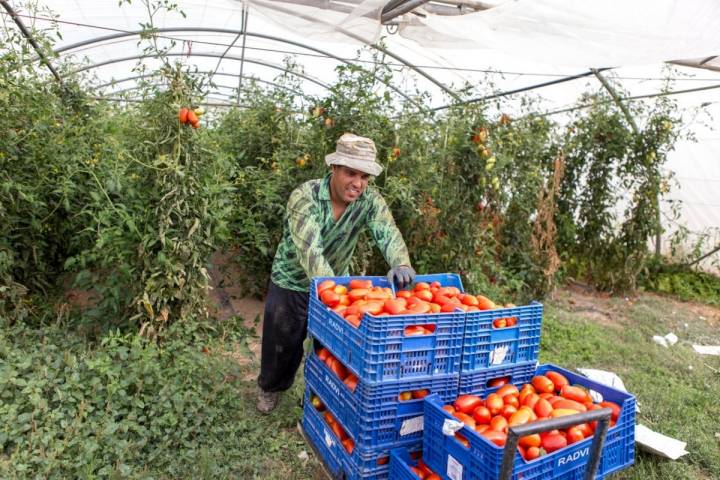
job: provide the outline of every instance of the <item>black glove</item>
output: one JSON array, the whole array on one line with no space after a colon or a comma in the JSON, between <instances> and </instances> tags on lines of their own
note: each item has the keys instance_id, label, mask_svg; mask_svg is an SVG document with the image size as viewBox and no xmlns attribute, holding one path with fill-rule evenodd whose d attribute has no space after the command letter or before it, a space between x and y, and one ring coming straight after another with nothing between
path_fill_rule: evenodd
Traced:
<instances>
[{"instance_id":1,"label":"black glove","mask_svg":"<svg viewBox=\"0 0 720 480\"><path fill-rule=\"evenodd\" d=\"M411 284L414 280L416 273L412 267L404 265L400 265L391 269L387 274L387 279L388 283L392 285L393 283L398 287L396 288L402 289L407 286Z\"/></svg>"}]
</instances>

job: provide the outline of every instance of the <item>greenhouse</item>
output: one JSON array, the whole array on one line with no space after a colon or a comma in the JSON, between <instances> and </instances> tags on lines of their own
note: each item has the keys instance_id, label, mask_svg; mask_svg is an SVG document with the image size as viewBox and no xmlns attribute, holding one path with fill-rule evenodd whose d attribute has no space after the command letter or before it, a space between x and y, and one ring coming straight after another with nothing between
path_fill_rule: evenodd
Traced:
<instances>
[{"instance_id":1,"label":"greenhouse","mask_svg":"<svg viewBox=\"0 0 720 480\"><path fill-rule=\"evenodd\" d=\"M720 269L720 162L715 118L720 112L720 5L713 1L405 0L96 0L0 0L0 222L0 478L475 479L720 479Z\"/></svg>"}]
</instances>

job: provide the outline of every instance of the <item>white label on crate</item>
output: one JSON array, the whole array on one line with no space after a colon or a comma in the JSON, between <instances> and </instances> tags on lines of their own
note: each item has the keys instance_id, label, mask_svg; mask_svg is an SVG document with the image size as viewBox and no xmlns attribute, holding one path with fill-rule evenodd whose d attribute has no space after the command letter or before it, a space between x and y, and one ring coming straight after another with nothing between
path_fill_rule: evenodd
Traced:
<instances>
[{"instance_id":1,"label":"white label on crate","mask_svg":"<svg viewBox=\"0 0 720 480\"><path fill-rule=\"evenodd\" d=\"M331 434L326 430L324 430L325 441L327 448L331 448L335 445L335 441Z\"/></svg>"},{"instance_id":2,"label":"white label on crate","mask_svg":"<svg viewBox=\"0 0 720 480\"><path fill-rule=\"evenodd\" d=\"M404 421L401 426L400 431L400 435L403 436L418 432L423 430L424 426L424 416L419 416Z\"/></svg>"},{"instance_id":3,"label":"white label on crate","mask_svg":"<svg viewBox=\"0 0 720 480\"><path fill-rule=\"evenodd\" d=\"M509 346L506 345L502 346L498 346L491 352L490 359L492 365L497 365L503 363L507 354L509 350Z\"/></svg>"},{"instance_id":4,"label":"white label on crate","mask_svg":"<svg viewBox=\"0 0 720 480\"><path fill-rule=\"evenodd\" d=\"M452 480L462 480L463 476L463 467L455 458L448 454L447 471L447 476Z\"/></svg>"}]
</instances>

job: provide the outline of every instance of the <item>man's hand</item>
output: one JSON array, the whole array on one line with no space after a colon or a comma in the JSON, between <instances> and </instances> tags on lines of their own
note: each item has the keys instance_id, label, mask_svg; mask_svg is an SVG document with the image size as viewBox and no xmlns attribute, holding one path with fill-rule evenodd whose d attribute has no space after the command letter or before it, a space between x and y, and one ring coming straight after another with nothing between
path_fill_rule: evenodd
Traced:
<instances>
[{"instance_id":1,"label":"man's hand","mask_svg":"<svg viewBox=\"0 0 720 480\"><path fill-rule=\"evenodd\" d=\"M411 284L414 280L416 273L412 267L404 265L400 265L391 269L388 273L387 276L388 283L392 284L394 283L397 287L401 289Z\"/></svg>"}]
</instances>

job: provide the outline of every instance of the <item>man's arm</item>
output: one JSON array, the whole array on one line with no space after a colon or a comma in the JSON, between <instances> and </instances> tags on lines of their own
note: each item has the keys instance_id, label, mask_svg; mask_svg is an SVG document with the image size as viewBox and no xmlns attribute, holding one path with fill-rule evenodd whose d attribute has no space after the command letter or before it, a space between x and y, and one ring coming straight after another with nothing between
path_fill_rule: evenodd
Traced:
<instances>
[{"instance_id":1,"label":"man's arm","mask_svg":"<svg viewBox=\"0 0 720 480\"><path fill-rule=\"evenodd\" d=\"M287 207L287 218L290 234L297 251L297 256L309 279L316 276L334 276L334 272L324 256L322 242L320 237L321 227L317 208L308 193L298 188L291 195Z\"/></svg>"},{"instance_id":2,"label":"man's arm","mask_svg":"<svg viewBox=\"0 0 720 480\"><path fill-rule=\"evenodd\" d=\"M373 238L390 267L396 267L402 265L410 266L410 260L408 250L401 234L394 221L391 211L380 194L376 192L372 192L372 200L373 204L370 210L367 222L370 231Z\"/></svg>"}]
</instances>

